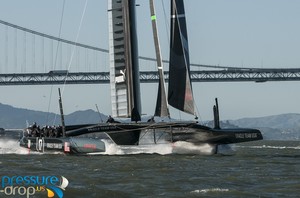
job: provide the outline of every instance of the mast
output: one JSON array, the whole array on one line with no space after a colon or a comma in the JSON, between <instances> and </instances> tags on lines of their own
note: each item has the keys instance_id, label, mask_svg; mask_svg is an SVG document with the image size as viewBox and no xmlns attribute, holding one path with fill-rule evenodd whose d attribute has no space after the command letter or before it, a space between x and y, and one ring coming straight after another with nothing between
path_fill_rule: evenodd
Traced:
<instances>
[{"instance_id":1,"label":"mast","mask_svg":"<svg viewBox=\"0 0 300 198\"><path fill-rule=\"evenodd\" d=\"M65 136L65 124L64 117L63 108L61 94L60 88L58 88L59 94L59 104L61 117L62 129L62 134L64 138Z\"/></svg>"},{"instance_id":2,"label":"mast","mask_svg":"<svg viewBox=\"0 0 300 198\"><path fill-rule=\"evenodd\" d=\"M132 121L141 121L141 110L140 87L139 76L138 53L138 47L135 14L135 0L108 0L109 10L109 34L110 68L110 81L111 87L112 109L112 113L113 117L131 117Z\"/></svg>"},{"instance_id":3,"label":"mast","mask_svg":"<svg viewBox=\"0 0 300 198\"><path fill-rule=\"evenodd\" d=\"M169 76L168 99L169 104L177 109L178 109L187 113L195 115L194 101L191 82L190 77L190 66L189 53L188 40L185 15L184 6L183 0L171 0L171 30L170 41Z\"/></svg>"},{"instance_id":4,"label":"mast","mask_svg":"<svg viewBox=\"0 0 300 198\"><path fill-rule=\"evenodd\" d=\"M214 128L216 129L220 129L220 122L219 113L218 100L219 99L215 98L215 105L213 106L214 120Z\"/></svg>"},{"instance_id":5,"label":"mast","mask_svg":"<svg viewBox=\"0 0 300 198\"><path fill-rule=\"evenodd\" d=\"M156 17L154 5L154 0L149 0L151 17L153 34L154 41L156 54L157 65L159 77L158 93L157 98L155 113L154 116L166 117L166 116L170 117L169 109L168 108L165 86L163 66L159 41L157 26L156 21Z\"/></svg>"}]
</instances>

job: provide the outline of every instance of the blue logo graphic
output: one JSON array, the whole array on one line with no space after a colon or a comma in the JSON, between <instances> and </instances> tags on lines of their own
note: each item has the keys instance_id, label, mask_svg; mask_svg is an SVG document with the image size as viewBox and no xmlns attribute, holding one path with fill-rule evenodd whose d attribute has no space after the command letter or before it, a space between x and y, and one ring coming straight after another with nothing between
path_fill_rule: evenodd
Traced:
<instances>
[{"instance_id":1,"label":"blue logo graphic","mask_svg":"<svg viewBox=\"0 0 300 198\"><path fill-rule=\"evenodd\" d=\"M47 192L47 197L50 198L63 198L64 194L63 191L65 190L69 183L67 179L66 178L62 176L58 177L54 176L2 176L1 181L0 197L1 197L1 193L8 196L12 196L17 195L25 196L28 198L31 196L37 194L35 193Z\"/></svg>"}]
</instances>

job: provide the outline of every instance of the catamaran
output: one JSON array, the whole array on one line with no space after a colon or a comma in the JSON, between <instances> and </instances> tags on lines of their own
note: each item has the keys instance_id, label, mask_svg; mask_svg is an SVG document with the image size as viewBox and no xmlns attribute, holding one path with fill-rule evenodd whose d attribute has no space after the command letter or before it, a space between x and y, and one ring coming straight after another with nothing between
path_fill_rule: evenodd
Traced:
<instances>
[{"instance_id":1,"label":"catamaran","mask_svg":"<svg viewBox=\"0 0 300 198\"><path fill-rule=\"evenodd\" d=\"M34 150L42 151L47 150L62 150L69 153L82 154L105 152L105 144L102 139L107 137L113 141L116 145L139 145L141 134L149 133L153 133L153 142L156 143L161 140L168 143L172 143L180 141L187 142L196 145L207 143L215 147L215 154L218 150L218 145L228 144L259 140L263 139L261 132L256 129L245 129L241 128L225 129L220 128L218 103L217 99L214 108L214 121L215 125L213 128L202 125L195 121L178 121L170 119L169 105L179 110L196 116L195 109L195 105L190 76L190 65L188 40L184 4L183 0L171 0L171 14L169 72L168 93L166 95L165 86L165 81L156 23L156 19L153 0L150 0L150 5L152 25L159 77L157 101L154 115L156 119L151 119L146 122L141 122L141 104L139 74L138 55L137 30L136 23L135 0L108 0L109 7L108 12L109 17L110 71L110 78L112 105L112 117L117 118L130 118L131 122L116 122L112 119L106 123L64 126L57 128L57 133L59 137L47 137L43 136L35 137L31 136L33 129L28 127L24 136L21 141L21 146ZM62 108L61 109L61 115L63 115Z\"/></svg>"}]
</instances>

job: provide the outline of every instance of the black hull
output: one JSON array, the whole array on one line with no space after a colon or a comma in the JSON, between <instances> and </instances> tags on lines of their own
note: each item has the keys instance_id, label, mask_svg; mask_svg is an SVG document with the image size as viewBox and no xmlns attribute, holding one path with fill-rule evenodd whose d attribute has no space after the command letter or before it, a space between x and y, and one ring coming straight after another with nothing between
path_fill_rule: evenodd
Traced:
<instances>
[{"instance_id":1,"label":"black hull","mask_svg":"<svg viewBox=\"0 0 300 198\"><path fill-rule=\"evenodd\" d=\"M183 141L190 142L196 144L206 143L219 145L224 144L230 144L246 142L253 141L262 140L263 138L259 130L251 129L225 129L213 130L213 129L207 132L188 132L180 133L182 132L173 133L169 139L170 142Z\"/></svg>"},{"instance_id":2,"label":"black hull","mask_svg":"<svg viewBox=\"0 0 300 198\"><path fill-rule=\"evenodd\" d=\"M92 125L85 127L69 131L66 133L68 136L101 138L104 132L113 141L118 145L138 145L141 132L149 132L149 131L167 134L165 140L170 142L183 141L190 142L196 144L204 143L219 144L228 144L245 142L252 141L262 140L263 139L262 135L260 131L256 129L245 129L241 128L227 129L215 129L211 128L192 122L173 122L149 123L115 123Z\"/></svg>"},{"instance_id":3,"label":"black hull","mask_svg":"<svg viewBox=\"0 0 300 198\"><path fill-rule=\"evenodd\" d=\"M144 125L139 124L115 123L105 123L103 124L91 125L67 131L66 134L69 137L76 137L97 138L105 138L109 137L112 141L118 145L138 145L141 131L144 126Z\"/></svg>"},{"instance_id":4,"label":"black hull","mask_svg":"<svg viewBox=\"0 0 300 198\"><path fill-rule=\"evenodd\" d=\"M145 122L147 123L106 123L94 125L81 125L67 126L66 137L51 138L47 137L38 137L40 138L24 136L20 141L20 145L31 150L42 152L47 151L58 151L73 154L84 154L105 152L105 144L101 140L110 138L116 145L138 145L139 143L141 133L149 133L160 134L163 140L171 143L181 141L189 142L196 145L206 143L216 145L237 143L261 140L263 139L261 132L255 129L242 129L238 128L232 129L214 129L192 122L169 122L151 123ZM156 144L157 140L154 135L153 142ZM29 140L31 144L27 144Z\"/></svg>"},{"instance_id":5,"label":"black hull","mask_svg":"<svg viewBox=\"0 0 300 198\"><path fill-rule=\"evenodd\" d=\"M105 144L101 140L86 138L58 138L36 137L23 137L20 141L20 146L27 148L31 151L34 151L44 153L62 152L68 154L78 154L78 155L94 153L105 152Z\"/></svg>"},{"instance_id":6,"label":"black hull","mask_svg":"<svg viewBox=\"0 0 300 198\"><path fill-rule=\"evenodd\" d=\"M108 135L117 145L138 145L139 141L139 139L141 131L129 131L125 132L118 132L112 133L114 132L108 133Z\"/></svg>"}]
</instances>

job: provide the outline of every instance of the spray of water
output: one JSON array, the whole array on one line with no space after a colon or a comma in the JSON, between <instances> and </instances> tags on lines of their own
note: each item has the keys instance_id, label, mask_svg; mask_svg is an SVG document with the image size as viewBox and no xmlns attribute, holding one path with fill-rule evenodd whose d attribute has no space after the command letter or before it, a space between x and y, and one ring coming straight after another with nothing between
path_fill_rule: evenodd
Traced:
<instances>
[{"instance_id":1,"label":"spray of water","mask_svg":"<svg viewBox=\"0 0 300 198\"><path fill-rule=\"evenodd\" d=\"M64 154L61 152L46 152L42 153L37 151L33 151L27 148L22 147L19 145L19 141L17 140L11 139L7 139L9 140L0 140L0 154L10 154L27 155L32 155L32 154L36 155L47 154Z\"/></svg>"},{"instance_id":2,"label":"spray of water","mask_svg":"<svg viewBox=\"0 0 300 198\"><path fill-rule=\"evenodd\" d=\"M173 143L166 142L160 141L158 144L146 142L136 146L123 146L117 145L110 140L106 139L102 140L105 144L106 151L97 153L90 153L90 155L122 155L145 154L157 154L161 155L176 154L193 154L206 155L210 155L214 154L216 150L216 145L206 144L195 145L191 143L180 141ZM26 148L20 147L18 140L0 140L0 154L18 154L22 155L35 154L43 154L39 152L32 151ZM45 152L44 154L58 154L62 154L62 152Z\"/></svg>"},{"instance_id":3,"label":"spray of water","mask_svg":"<svg viewBox=\"0 0 300 198\"><path fill-rule=\"evenodd\" d=\"M198 193L197 194L201 193L200 194L214 193L217 192L215 193L220 193L229 192L229 189L225 188L212 188L208 189L203 189L191 191L190 193L194 194Z\"/></svg>"},{"instance_id":4,"label":"spray of water","mask_svg":"<svg viewBox=\"0 0 300 198\"><path fill-rule=\"evenodd\" d=\"M216 146L211 144L205 143L197 145L196 145L192 143L182 141L178 141L173 144L173 153L182 154L192 154L207 155L211 155L215 153L216 151Z\"/></svg>"},{"instance_id":5,"label":"spray of water","mask_svg":"<svg viewBox=\"0 0 300 198\"><path fill-rule=\"evenodd\" d=\"M172 152L172 145L169 143L165 143L153 144L155 143L149 144L142 144L135 146L123 146L114 144L112 141L108 140L102 140L105 144L106 151L101 153L91 153L91 155L101 154L104 155L123 155L142 154L158 154L162 155L171 154Z\"/></svg>"},{"instance_id":6,"label":"spray of water","mask_svg":"<svg viewBox=\"0 0 300 198\"><path fill-rule=\"evenodd\" d=\"M287 149L291 149L300 150L300 146L278 146L264 145L261 145L257 146L238 146L236 147L243 148L247 148L262 149L280 149L278 150Z\"/></svg>"},{"instance_id":7,"label":"spray of water","mask_svg":"<svg viewBox=\"0 0 300 198\"><path fill-rule=\"evenodd\" d=\"M105 144L106 150L104 153L98 153L96 154L113 155L122 155L143 154L158 154L162 155L175 154L193 154L206 155L210 155L214 154L216 150L216 146L214 145L208 144L194 145L193 143L183 142L170 143L168 142L161 142L156 144L154 143L141 144L137 146L123 146L117 145L110 141L105 140L101 140L106 143Z\"/></svg>"},{"instance_id":8,"label":"spray of water","mask_svg":"<svg viewBox=\"0 0 300 198\"><path fill-rule=\"evenodd\" d=\"M30 151L27 149L19 146L19 142L17 140L13 140L7 139L9 140L0 140L0 154L28 154Z\"/></svg>"}]
</instances>

